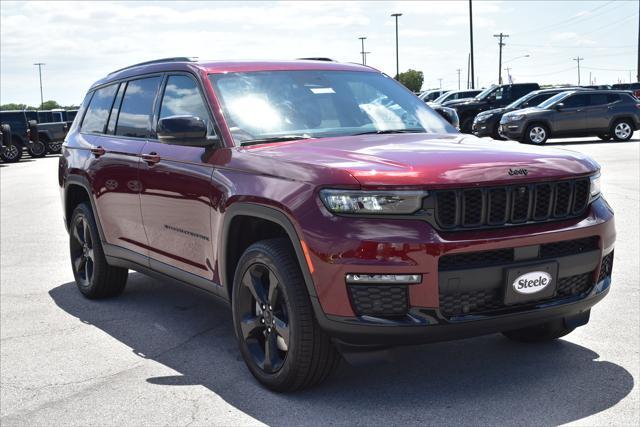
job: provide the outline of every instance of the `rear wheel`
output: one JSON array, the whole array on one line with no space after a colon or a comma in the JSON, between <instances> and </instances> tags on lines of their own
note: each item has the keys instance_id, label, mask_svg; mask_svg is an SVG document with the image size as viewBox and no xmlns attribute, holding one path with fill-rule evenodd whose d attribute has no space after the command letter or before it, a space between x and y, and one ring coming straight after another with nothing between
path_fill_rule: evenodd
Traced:
<instances>
[{"instance_id":1,"label":"rear wheel","mask_svg":"<svg viewBox=\"0 0 640 427\"><path fill-rule=\"evenodd\" d=\"M503 335L512 340L520 342L542 342L554 340L571 333L576 328L569 328L565 326L563 318L556 320L526 328L507 331L503 332Z\"/></svg>"},{"instance_id":2,"label":"rear wheel","mask_svg":"<svg viewBox=\"0 0 640 427\"><path fill-rule=\"evenodd\" d=\"M544 125L540 124L534 124L529 126L528 126L524 136L525 142L531 144L541 145L545 144L549 136L548 128Z\"/></svg>"},{"instance_id":3,"label":"rear wheel","mask_svg":"<svg viewBox=\"0 0 640 427\"><path fill-rule=\"evenodd\" d=\"M5 162L9 163L13 163L17 162L21 159L22 155L22 145L14 139L4 142L4 146L0 152L0 158Z\"/></svg>"},{"instance_id":4,"label":"rear wheel","mask_svg":"<svg viewBox=\"0 0 640 427\"><path fill-rule=\"evenodd\" d=\"M611 133L615 141L626 141L630 140L633 134L633 126L630 120L626 119L622 119L617 121L613 124Z\"/></svg>"},{"instance_id":5,"label":"rear wheel","mask_svg":"<svg viewBox=\"0 0 640 427\"><path fill-rule=\"evenodd\" d=\"M239 261L234 280L232 300L234 329L244 361L255 378L267 388L282 392L308 387L321 382L337 367L340 357L326 333L317 325L301 271L288 240L284 239L271 239L254 244L247 249Z\"/></svg>"},{"instance_id":6,"label":"rear wheel","mask_svg":"<svg viewBox=\"0 0 640 427\"><path fill-rule=\"evenodd\" d=\"M73 273L80 292L87 298L96 299L111 297L118 295L124 290L128 275L128 269L108 265L104 254L95 220L91 209L88 204L82 203L76 207L73 212L70 224L70 253Z\"/></svg>"},{"instance_id":7,"label":"rear wheel","mask_svg":"<svg viewBox=\"0 0 640 427\"><path fill-rule=\"evenodd\" d=\"M38 142L33 142L28 145L27 146L27 150L31 158L41 158L45 156L47 152L47 148L44 142L40 141L36 141Z\"/></svg>"}]
</instances>

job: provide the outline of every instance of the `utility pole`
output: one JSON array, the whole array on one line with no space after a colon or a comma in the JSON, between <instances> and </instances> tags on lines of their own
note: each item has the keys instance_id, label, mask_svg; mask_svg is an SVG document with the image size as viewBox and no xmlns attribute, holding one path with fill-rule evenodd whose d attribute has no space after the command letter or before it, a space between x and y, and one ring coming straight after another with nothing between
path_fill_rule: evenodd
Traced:
<instances>
[{"instance_id":1,"label":"utility pole","mask_svg":"<svg viewBox=\"0 0 640 427\"><path fill-rule=\"evenodd\" d=\"M42 109L44 101L43 100L43 96L42 79L41 68L43 65L47 65L44 63L34 63L33 65L39 66L38 67L39 73L40 93L41 100L40 109Z\"/></svg>"},{"instance_id":2,"label":"utility pole","mask_svg":"<svg viewBox=\"0 0 640 427\"><path fill-rule=\"evenodd\" d=\"M474 58L473 35L473 31L472 8L472 0L469 0L469 18L470 40L470 71L471 75L470 77L471 85L471 89L474 89ZM639 60L639 80L640 78L640 58ZM639 36L640 39L640 33Z\"/></svg>"},{"instance_id":3,"label":"utility pole","mask_svg":"<svg viewBox=\"0 0 640 427\"><path fill-rule=\"evenodd\" d=\"M367 61L367 55L371 53L370 51L365 51L364 54L364 65L366 65Z\"/></svg>"},{"instance_id":4,"label":"utility pole","mask_svg":"<svg viewBox=\"0 0 640 427\"><path fill-rule=\"evenodd\" d=\"M439 88L442 89L442 80L443 80L442 78L438 78L439 82Z\"/></svg>"},{"instance_id":5,"label":"utility pole","mask_svg":"<svg viewBox=\"0 0 640 427\"><path fill-rule=\"evenodd\" d=\"M402 16L402 13L395 13L390 16L395 17L395 26L396 46L396 79L399 79L399 59L398 38L398 17Z\"/></svg>"},{"instance_id":6,"label":"utility pole","mask_svg":"<svg viewBox=\"0 0 640 427\"><path fill-rule=\"evenodd\" d=\"M580 61L584 60L584 58L578 56L577 58L573 58L574 61L577 61L578 73L578 86L580 86Z\"/></svg>"},{"instance_id":7,"label":"utility pole","mask_svg":"<svg viewBox=\"0 0 640 427\"><path fill-rule=\"evenodd\" d=\"M501 32L500 34L492 35L496 38L499 38L499 75L498 84L503 84L502 77L502 49L504 45L505 47L505 43L503 43L503 38L507 38L510 36Z\"/></svg>"},{"instance_id":8,"label":"utility pole","mask_svg":"<svg viewBox=\"0 0 640 427\"><path fill-rule=\"evenodd\" d=\"M640 81L640 16L639 14L638 21L638 39L637 50L638 48L637 57L637 74L636 78L639 83ZM640 0L638 2L639 8L639 12L640 10Z\"/></svg>"},{"instance_id":9,"label":"utility pole","mask_svg":"<svg viewBox=\"0 0 640 427\"><path fill-rule=\"evenodd\" d=\"M458 81L458 90L462 89L461 88L460 83L461 69L458 68L456 71L457 71Z\"/></svg>"},{"instance_id":10,"label":"utility pole","mask_svg":"<svg viewBox=\"0 0 640 427\"><path fill-rule=\"evenodd\" d=\"M362 60L362 64L365 65L366 65L366 56L364 46L364 40L368 37L359 37L359 38L361 41L361 45L362 49L361 50Z\"/></svg>"},{"instance_id":11,"label":"utility pole","mask_svg":"<svg viewBox=\"0 0 640 427\"><path fill-rule=\"evenodd\" d=\"M507 72L507 80L508 78L510 85L511 83L510 76L510 72L511 68L509 67L505 67L505 71Z\"/></svg>"},{"instance_id":12,"label":"utility pole","mask_svg":"<svg viewBox=\"0 0 640 427\"><path fill-rule=\"evenodd\" d=\"M470 83L470 66L471 56L469 52L468 56L467 73L467 89L470 89L472 85L472 83Z\"/></svg>"}]
</instances>

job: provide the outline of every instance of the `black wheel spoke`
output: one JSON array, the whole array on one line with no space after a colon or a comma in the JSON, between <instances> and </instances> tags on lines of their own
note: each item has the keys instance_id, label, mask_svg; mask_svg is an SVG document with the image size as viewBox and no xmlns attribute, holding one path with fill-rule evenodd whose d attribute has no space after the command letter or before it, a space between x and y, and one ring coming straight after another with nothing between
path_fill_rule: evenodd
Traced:
<instances>
[{"instance_id":1,"label":"black wheel spoke","mask_svg":"<svg viewBox=\"0 0 640 427\"><path fill-rule=\"evenodd\" d=\"M87 282L91 282L93 274L93 262L90 258L85 261L85 275Z\"/></svg>"},{"instance_id":2,"label":"black wheel spoke","mask_svg":"<svg viewBox=\"0 0 640 427\"><path fill-rule=\"evenodd\" d=\"M274 326L277 333L283 340L287 348L289 347L289 327L288 323L285 322L277 317L274 318L275 322Z\"/></svg>"},{"instance_id":3,"label":"black wheel spoke","mask_svg":"<svg viewBox=\"0 0 640 427\"><path fill-rule=\"evenodd\" d=\"M246 339L251 336L255 335L256 331L259 331L260 329L264 329L264 325L261 321L260 317L256 316L252 314L248 314L241 320L240 324L242 332L243 338Z\"/></svg>"},{"instance_id":4,"label":"black wheel spoke","mask_svg":"<svg viewBox=\"0 0 640 427\"><path fill-rule=\"evenodd\" d=\"M88 222L89 221L83 220L83 230L84 240L88 247L91 248L92 246L91 235Z\"/></svg>"},{"instance_id":5,"label":"black wheel spoke","mask_svg":"<svg viewBox=\"0 0 640 427\"><path fill-rule=\"evenodd\" d=\"M79 226L84 222L82 220L77 222L74 226L72 230L73 236L80 245L84 245L84 240L79 230Z\"/></svg>"},{"instance_id":6,"label":"black wheel spoke","mask_svg":"<svg viewBox=\"0 0 640 427\"><path fill-rule=\"evenodd\" d=\"M74 266L76 270L76 272L80 273L85 265L86 260L83 255L80 255L74 259Z\"/></svg>"},{"instance_id":7,"label":"black wheel spoke","mask_svg":"<svg viewBox=\"0 0 640 427\"><path fill-rule=\"evenodd\" d=\"M279 285L278 281L273 272L269 271L269 289L268 300L271 305L275 307L278 299L279 289L278 285Z\"/></svg>"},{"instance_id":8,"label":"black wheel spoke","mask_svg":"<svg viewBox=\"0 0 640 427\"><path fill-rule=\"evenodd\" d=\"M267 297L262 279L255 270L251 269L243 278L243 283L250 291L254 298L259 304L263 305L267 305Z\"/></svg>"},{"instance_id":9,"label":"black wheel spoke","mask_svg":"<svg viewBox=\"0 0 640 427\"><path fill-rule=\"evenodd\" d=\"M265 338L265 349L264 368L265 372L270 373L274 372L274 369L276 369L279 357L278 353L277 342L277 334L269 333Z\"/></svg>"}]
</instances>

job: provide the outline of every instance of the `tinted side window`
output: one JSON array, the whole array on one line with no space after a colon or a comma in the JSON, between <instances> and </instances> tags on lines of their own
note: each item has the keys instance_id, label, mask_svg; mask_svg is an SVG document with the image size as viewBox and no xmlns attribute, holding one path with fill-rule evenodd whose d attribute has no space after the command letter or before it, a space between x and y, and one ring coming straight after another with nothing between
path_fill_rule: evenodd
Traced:
<instances>
[{"instance_id":1,"label":"tinted side window","mask_svg":"<svg viewBox=\"0 0 640 427\"><path fill-rule=\"evenodd\" d=\"M590 99L590 105L593 106L597 106L604 105L608 103L608 98L606 94L591 94Z\"/></svg>"},{"instance_id":2,"label":"tinted side window","mask_svg":"<svg viewBox=\"0 0 640 427\"><path fill-rule=\"evenodd\" d=\"M607 103L613 103L619 101L620 101L620 95L618 94L607 94Z\"/></svg>"},{"instance_id":3,"label":"tinted side window","mask_svg":"<svg viewBox=\"0 0 640 427\"><path fill-rule=\"evenodd\" d=\"M134 137L146 138L150 136L151 130L151 123L154 103L161 79L160 77L152 77L143 79L128 81L118 116L115 135Z\"/></svg>"},{"instance_id":4,"label":"tinted side window","mask_svg":"<svg viewBox=\"0 0 640 427\"><path fill-rule=\"evenodd\" d=\"M105 128L116 91L118 85L111 85L95 91L88 107L81 126L81 132L85 132L104 133Z\"/></svg>"},{"instance_id":5,"label":"tinted side window","mask_svg":"<svg viewBox=\"0 0 640 427\"><path fill-rule=\"evenodd\" d=\"M107 134L114 134L119 110L123 95L126 84L121 84L118 91L110 113L109 120L107 127Z\"/></svg>"},{"instance_id":6,"label":"tinted side window","mask_svg":"<svg viewBox=\"0 0 640 427\"><path fill-rule=\"evenodd\" d=\"M196 83L192 78L184 75L173 75L168 78L163 97L160 110L160 118L179 115L189 115L198 117L209 124L209 116L206 107Z\"/></svg>"},{"instance_id":7,"label":"tinted side window","mask_svg":"<svg viewBox=\"0 0 640 427\"><path fill-rule=\"evenodd\" d=\"M563 101L565 108L572 108L583 107L589 104L589 95L583 94L575 95L570 96Z\"/></svg>"},{"instance_id":8,"label":"tinted side window","mask_svg":"<svg viewBox=\"0 0 640 427\"><path fill-rule=\"evenodd\" d=\"M514 99L518 99L534 90L532 87L528 86L513 86L512 89L512 98ZM529 104L532 105L537 105L530 102Z\"/></svg>"}]
</instances>

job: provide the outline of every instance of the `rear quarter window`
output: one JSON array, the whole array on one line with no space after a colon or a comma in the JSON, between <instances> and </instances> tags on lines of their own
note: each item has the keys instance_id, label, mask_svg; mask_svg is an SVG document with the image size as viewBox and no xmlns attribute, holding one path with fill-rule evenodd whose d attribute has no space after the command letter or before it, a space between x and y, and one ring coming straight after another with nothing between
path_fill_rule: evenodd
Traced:
<instances>
[{"instance_id":1,"label":"rear quarter window","mask_svg":"<svg viewBox=\"0 0 640 427\"><path fill-rule=\"evenodd\" d=\"M97 90L94 93L89 104L81 126L81 132L94 133L104 133L110 111L117 88L117 83Z\"/></svg>"},{"instance_id":2,"label":"rear quarter window","mask_svg":"<svg viewBox=\"0 0 640 427\"><path fill-rule=\"evenodd\" d=\"M151 131L152 116L156 97L161 80L160 77L147 78L129 81L127 85L119 112L116 128L116 135L132 137L146 138L150 137Z\"/></svg>"}]
</instances>

